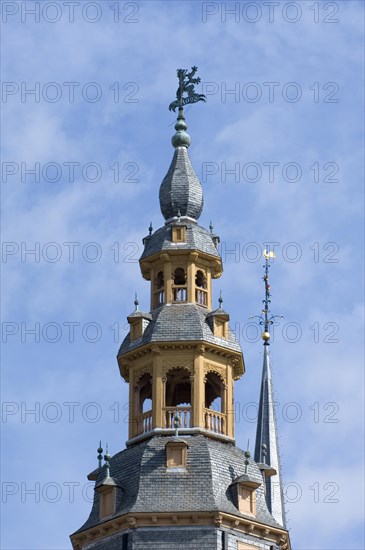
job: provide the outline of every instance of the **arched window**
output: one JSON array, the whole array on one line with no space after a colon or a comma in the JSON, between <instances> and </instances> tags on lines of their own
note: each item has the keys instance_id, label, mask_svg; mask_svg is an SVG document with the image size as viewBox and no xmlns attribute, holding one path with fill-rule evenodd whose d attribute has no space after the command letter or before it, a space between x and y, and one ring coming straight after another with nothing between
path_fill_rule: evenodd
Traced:
<instances>
[{"instance_id":1,"label":"arched window","mask_svg":"<svg viewBox=\"0 0 365 550\"><path fill-rule=\"evenodd\" d=\"M195 299L198 304L206 307L207 305L207 282L206 277L203 271L201 270L197 270L195 280L196 289L195 292Z\"/></svg>"},{"instance_id":2,"label":"arched window","mask_svg":"<svg viewBox=\"0 0 365 550\"><path fill-rule=\"evenodd\" d=\"M205 289L207 288L207 284L205 275L202 270L198 270L196 273L196 277L195 282L196 286L200 288Z\"/></svg>"},{"instance_id":3,"label":"arched window","mask_svg":"<svg viewBox=\"0 0 365 550\"><path fill-rule=\"evenodd\" d=\"M160 289L164 287L164 275L163 271L159 271L157 274L156 279L156 283L157 289Z\"/></svg>"},{"instance_id":4,"label":"arched window","mask_svg":"<svg viewBox=\"0 0 365 550\"><path fill-rule=\"evenodd\" d=\"M222 380L215 372L209 372L206 377L205 390L205 413L206 429L223 434L225 433L225 388Z\"/></svg>"},{"instance_id":5,"label":"arched window","mask_svg":"<svg viewBox=\"0 0 365 550\"><path fill-rule=\"evenodd\" d=\"M178 302L183 302L187 300L186 274L183 268L179 267L174 270L173 276L173 288L172 286L173 294L173 301Z\"/></svg>"},{"instance_id":6,"label":"arched window","mask_svg":"<svg viewBox=\"0 0 365 550\"><path fill-rule=\"evenodd\" d=\"M156 276L155 278L154 285L154 307L158 307L164 303L164 275L163 271L159 271Z\"/></svg>"},{"instance_id":7,"label":"arched window","mask_svg":"<svg viewBox=\"0 0 365 550\"><path fill-rule=\"evenodd\" d=\"M136 435L148 432L152 429L152 379L151 374L145 373L138 381L135 387L135 423Z\"/></svg>"},{"instance_id":8,"label":"arched window","mask_svg":"<svg viewBox=\"0 0 365 550\"><path fill-rule=\"evenodd\" d=\"M176 268L174 272L174 284L177 285L185 285L186 283L186 279L185 270L184 272L183 268Z\"/></svg>"},{"instance_id":9,"label":"arched window","mask_svg":"<svg viewBox=\"0 0 365 550\"><path fill-rule=\"evenodd\" d=\"M191 387L190 374L186 369L180 368L169 370L166 377L165 405L165 424L167 428L173 428L175 416L177 415L179 419L179 427L184 428L190 427L191 397Z\"/></svg>"}]
</instances>

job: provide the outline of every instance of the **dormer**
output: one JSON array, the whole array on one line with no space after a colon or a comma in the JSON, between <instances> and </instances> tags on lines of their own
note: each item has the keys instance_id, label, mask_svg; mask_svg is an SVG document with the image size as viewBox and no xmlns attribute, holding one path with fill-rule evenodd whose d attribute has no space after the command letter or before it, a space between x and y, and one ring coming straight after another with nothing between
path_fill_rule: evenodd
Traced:
<instances>
[{"instance_id":1,"label":"dormer","mask_svg":"<svg viewBox=\"0 0 365 550\"><path fill-rule=\"evenodd\" d=\"M166 452L166 465L167 469L171 471L176 470L186 469L186 464L188 443L183 439L178 437L174 437L174 438L168 441L165 446Z\"/></svg>"},{"instance_id":2,"label":"dormer","mask_svg":"<svg viewBox=\"0 0 365 550\"><path fill-rule=\"evenodd\" d=\"M171 230L171 239L172 243L181 243L186 242L186 225L182 225L178 224L180 225L172 225Z\"/></svg>"},{"instance_id":3,"label":"dormer","mask_svg":"<svg viewBox=\"0 0 365 550\"><path fill-rule=\"evenodd\" d=\"M142 337L145 330L152 319L152 315L148 313L141 312L136 309L132 314L127 317L128 322L130 326L130 342L135 341Z\"/></svg>"},{"instance_id":4,"label":"dormer","mask_svg":"<svg viewBox=\"0 0 365 550\"><path fill-rule=\"evenodd\" d=\"M117 506L117 502L118 496L117 492L121 490L120 485L116 482L114 478L110 476L110 463L111 457L107 453L104 457L106 462L104 467L105 469L105 474L101 481L98 482L95 487L95 491L99 494L99 520L109 517L115 514Z\"/></svg>"},{"instance_id":5,"label":"dormer","mask_svg":"<svg viewBox=\"0 0 365 550\"><path fill-rule=\"evenodd\" d=\"M262 484L252 476L246 473L245 473L233 482L236 504L237 507L242 514L256 516L256 489Z\"/></svg>"},{"instance_id":6,"label":"dormer","mask_svg":"<svg viewBox=\"0 0 365 550\"><path fill-rule=\"evenodd\" d=\"M99 514L100 521L106 517L111 516L115 514L116 508L116 493L117 489L116 484L113 478L108 477L103 480L95 489L100 495Z\"/></svg>"},{"instance_id":7,"label":"dormer","mask_svg":"<svg viewBox=\"0 0 365 550\"><path fill-rule=\"evenodd\" d=\"M210 325L212 331L214 335L220 338L227 339L228 337L228 329L229 315L221 306L222 301L220 297L220 307L207 315L207 320Z\"/></svg>"}]
</instances>

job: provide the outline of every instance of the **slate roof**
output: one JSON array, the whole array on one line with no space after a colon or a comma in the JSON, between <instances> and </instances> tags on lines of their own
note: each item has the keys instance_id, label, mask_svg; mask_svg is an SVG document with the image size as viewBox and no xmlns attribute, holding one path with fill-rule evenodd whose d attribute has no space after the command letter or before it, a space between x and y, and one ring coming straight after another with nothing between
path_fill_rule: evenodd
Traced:
<instances>
[{"instance_id":1,"label":"slate roof","mask_svg":"<svg viewBox=\"0 0 365 550\"><path fill-rule=\"evenodd\" d=\"M110 460L110 474L122 488L120 497L118 497L115 517L130 513L147 512L211 512L220 511L238 516L251 518L240 513L236 505L234 481L245 472L245 452L230 443L220 442L202 435L184 436L188 443L186 470L181 469L174 471L166 469L166 457L165 444L173 438L165 436L156 436L119 452ZM265 500L261 474L255 462L251 458L247 473L261 484L256 491L256 521L276 527L281 527L269 513ZM99 493L95 491L92 510L88 519L77 533L99 524ZM100 468L96 485L105 475L104 468Z\"/></svg>"},{"instance_id":2,"label":"slate roof","mask_svg":"<svg viewBox=\"0 0 365 550\"><path fill-rule=\"evenodd\" d=\"M175 304L166 304L159 308L151 312L152 318L145 330L142 337L131 342L129 332L123 341L118 352L118 356L126 353L140 346L154 342L185 341L202 341L220 346L241 353L241 349L240 345L237 341L233 331L229 329L227 339L218 337L213 334L211 320L207 316L211 311L196 304L190 303L179 303Z\"/></svg>"},{"instance_id":3,"label":"slate roof","mask_svg":"<svg viewBox=\"0 0 365 550\"><path fill-rule=\"evenodd\" d=\"M191 164L187 149L186 147L176 147L172 161L168 171L161 184L159 194L161 212L166 220L178 215L190 217L197 220L201 213L203 206L203 193L201 184Z\"/></svg>"},{"instance_id":4,"label":"slate roof","mask_svg":"<svg viewBox=\"0 0 365 550\"><path fill-rule=\"evenodd\" d=\"M173 243L171 234L172 230L172 225L175 225L179 222L170 223L157 230L150 236L144 238L145 247L140 260L142 260L159 252L167 250L183 250L200 251L215 257L221 258L212 238L213 236L204 228L194 223L184 221L180 223L186 226L186 241L182 243Z\"/></svg>"}]
</instances>

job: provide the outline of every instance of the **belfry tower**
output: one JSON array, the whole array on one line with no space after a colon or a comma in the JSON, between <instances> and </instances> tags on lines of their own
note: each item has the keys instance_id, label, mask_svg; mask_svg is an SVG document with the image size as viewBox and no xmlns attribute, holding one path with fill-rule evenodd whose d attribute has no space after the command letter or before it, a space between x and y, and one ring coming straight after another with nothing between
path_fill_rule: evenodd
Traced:
<instances>
[{"instance_id":1,"label":"belfry tower","mask_svg":"<svg viewBox=\"0 0 365 550\"><path fill-rule=\"evenodd\" d=\"M160 187L159 201L165 224L154 232L152 226L143 241L144 250L140 260L141 276L150 283L151 293L149 312L141 311L136 297L135 309L128 317L130 331L120 346L118 360L121 376L129 385L129 436L125 449L112 457L106 454L102 465L102 448L98 449L99 467L87 477L95 482L95 496L90 516L83 526L70 537L75 550L234 550L291 550L288 532L270 511L265 494L267 490L266 478L273 472L262 456L258 465L250 456L250 452L236 448L234 432L234 382L242 376L245 370L241 348L229 326L229 316L220 297L218 307L214 308L212 301L212 283L222 275L222 260L218 251L219 236L197 224L204 204L202 186L191 164L188 153L190 142L182 105L206 100L203 95L195 93L194 87L201 79L194 78L197 68L193 67L191 71L179 70L177 98L170 106L170 110L179 109L172 142L174 150L172 162Z\"/></svg>"}]
</instances>

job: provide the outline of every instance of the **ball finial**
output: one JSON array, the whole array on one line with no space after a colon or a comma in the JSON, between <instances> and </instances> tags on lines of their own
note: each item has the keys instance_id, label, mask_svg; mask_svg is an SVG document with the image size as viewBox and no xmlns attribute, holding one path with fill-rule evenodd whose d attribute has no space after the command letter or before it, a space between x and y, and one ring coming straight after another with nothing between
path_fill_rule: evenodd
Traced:
<instances>
[{"instance_id":1,"label":"ball finial","mask_svg":"<svg viewBox=\"0 0 365 550\"><path fill-rule=\"evenodd\" d=\"M176 132L173 136L171 142L172 140L172 144L175 148L183 146L187 148L191 145L191 140L190 136L186 133L187 126L182 110L180 110L178 118L175 127Z\"/></svg>"}]
</instances>

